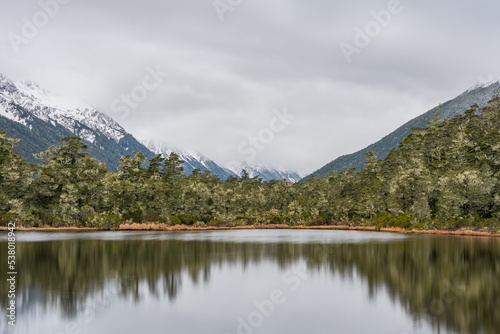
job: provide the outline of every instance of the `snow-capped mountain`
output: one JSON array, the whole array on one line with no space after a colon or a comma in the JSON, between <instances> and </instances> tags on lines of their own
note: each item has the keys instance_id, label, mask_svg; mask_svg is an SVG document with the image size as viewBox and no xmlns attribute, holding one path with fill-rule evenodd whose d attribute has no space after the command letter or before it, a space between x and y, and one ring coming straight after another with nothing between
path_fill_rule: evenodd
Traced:
<instances>
[{"instance_id":1,"label":"snow-capped mountain","mask_svg":"<svg viewBox=\"0 0 500 334\"><path fill-rule=\"evenodd\" d=\"M246 162L241 163L243 164L229 164L226 168L235 174L240 177L243 175L243 170L245 170L250 178L257 177L261 178L266 181L271 180L286 180L294 183L299 181L305 176L293 171L284 171L272 168L265 167L260 165L251 165Z\"/></svg>"},{"instance_id":2,"label":"snow-capped mountain","mask_svg":"<svg viewBox=\"0 0 500 334\"><path fill-rule=\"evenodd\" d=\"M237 177L241 175L241 169L236 172L220 166L215 162L199 153L173 149L168 146L152 142L144 144L140 142L130 134L112 118L84 103L72 101L51 93L34 82L14 82L0 73L0 131L8 131L8 136L21 139L17 148L18 152L31 162L37 162L32 155L46 150L51 146L59 143L62 138L68 136L77 136L83 139L89 147L89 153L106 164L108 168L112 170L116 168L120 157L138 152L144 153L149 159L158 154L168 155L173 152L177 153L182 160L185 174L190 175L194 169L208 170L222 179L226 179L230 176ZM294 183L301 178L295 172L284 172L267 168L245 166L246 171L253 177L258 175L265 181L276 179L285 179Z\"/></svg>"},{"instance_id":3,"label":"snow-capped mountain","mask_svg":"<svg viewBox=\"0 0 500 334\"><path fill-rule=\"evenodd\" d=\"M482 88L486 88L498 83L500 83L500 76L498 77L494 77L490 75L488 78L481 78L481 80L470 88L466 90L463 94L466 94L475 90Z\"/></svg>"},{"instance_id":4,"label":"snow-capped mountain","mask_svg":"<svg viewBox=\"0 0 500 334\"><path fill-rule=\"evenodd\" d=\"M176 153L184 162L183 166L185 174L191 174L194 169L198 169L203 172L207 170L218 176L223 180L227 179L230 176L236 177L239 176L226 169L221 167L212 160L197 152L191 152L183 151L155 141L145 141L144 143L146 147L156 154L162 154L162 156L167 157L172 153Z\"/></svg>"},{"instance_id":5,"label":"snow-capped mountain","mask_svg":"<svg viewBox=\"0 0 500 334\"><path fill-rule=\"evenodd\" d=\"M157 154L161 154L166 157L175 152L181 160L186 161L183 165L186 174L190 174L194 169L200 169L202 172L206 170L210 171L224 180L231 176L234 177L241 177L243 174L243 170L246 170L250 178L257 177L262 178L263 181L278 180L284 179L290 182L297 182L304 176L292 171L282 171L275 169L254 165L252 166L247 163L240 164L234 163L225 167L222 167L212 160L197 152L183 151L161 143L153 141L146 142L143 142L147 148Z\"/></svg>"},{"instance_id":6,"label":"snow-capped mountain","mask_svg":"<svg viewBox=\"0 0 500 334\"><path fill-rule=\"evenodd\" d=\"M111 169L115 169L121 156L127 155L137 151L143 153L150 158L155 155L147 149L110 117L98 111L85 103L75 102L53 94L33 82L14 82L0 73L0 130L7 130L9 136L21 139L17 150L29 161L34 162L33 154L48 149L51 145L58 144L63 137L70 136L77 136L83 139L89 147L89 153L103 162Z\"/></svg>"},{"instance_id":7,"label":"snow-capped mountain","mask_svg":"<svg viewBox=\"0 0 500 334\"><path fill-rule=\"evenodd\" d=\"M19 123L26 125L26 121L21 111L13 106L18 106L29 111L35 116L46 122L57 123L81 138L89 142L94 143L96 134L88 129L97 131L118 143L127 133L121 126L108 116L98 111L84 103L72 101L62 97L57 96L42 88L35 82L29 81L14 83L0 73L0 95L1 115Z\"/></svg>"}]
</instances>

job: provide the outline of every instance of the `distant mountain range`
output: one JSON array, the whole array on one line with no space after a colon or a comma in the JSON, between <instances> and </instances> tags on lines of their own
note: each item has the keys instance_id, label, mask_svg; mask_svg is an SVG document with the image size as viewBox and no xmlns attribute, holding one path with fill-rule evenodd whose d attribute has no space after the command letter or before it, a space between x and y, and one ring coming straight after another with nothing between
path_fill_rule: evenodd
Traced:
<instances>
[{"instance_id":1,"label":"distant mountain range","mask_svg":"<svg viewBox=\"0 0 500 334\"><path fill-rule=\"evenodd\" d=\"M52 145L58 144L63 137L75 135L83 139L89 147L89 153L107 165L110 170L115 169L121 156L131 154L136 151L140 152L151 158L154 154L127 132L117 123L106 115L83 103L74 102L54 95L32 82L23 82L15 83L0 74L0 130L7 132L8 136L21 139L16 150L30 162L36 162L33 154L46 150Z\"/></svg>"},{"instance_id":2,"label":"distant mountain range","mask_svg":"<svg viewBox=\"0 0 500 334\"><path fill-rule=\"evenodd\" d=\"M227 168L235 174L241 177L244 169L247 172L249 177L252 178L257 176L263 179L272 180L280 180L285 179L291 182L298 182L305 176L298 173L290 170L286 171L279 170L262 166L256 165L251 165L245 162L241 164L234 166L228 166Z\"/></svg>"},{"instance_id":3,"label":"distant mountain range","mask_svg":"<svg viewBox=\"0 0 500 334\"><path fill-rule=\"evenodd\" d=\"M0 131L6 131L8 136L20 139L18 144L17 151L30 162L38 162L32 155L48 149L52 145L58 144L62 138L69 136L79 136L89 147L89 153L104 163L111 170L116 170L120 157L140 152L151 158L158 154L168 155L172 152L176 152L184 162L183 167L188 176L196 167L202 171L208 170L223 179L233 176L237 177L242 175L242 168L246 169L250 176L258 176L265 181L276 179L285 179L291 182L299 181L302 176L294 172L284 172L279 170L247 165L235 169L223 168L208 158L198 153L190 153L180 150L174 150L164 145L156 143L142 143L110 117L84 103L71 101L53 94L33 82L14 82L0 73Z\"/></svg>"},{"instance_id":4,"label":"distant mountain range","mask_svg":"<svg viewBox=\"0 0 500 334\"><path fill-rule=\"evenodd\" d=\"M230 176L236 177L236 175L229 170L221 167L216 163L210 159L196 152L190 152L179 150L158 142L144 142L145 146L149 149L156 154L160 154L165 157L167 157L172 153L176 153L185 163L182 165L186 174L191 174L194 169L199 169L203 172L207 170L217 175L222 179L226 179Z\"/></svg>"},{"instance_id":5,"label":"distant mountain range","mask_svg":"<svg viewBox=\"0 0 500 334\"><path fill-rule=\"evenodd\" d=\"M217 175L222 179L226 179L231 176L234 177L241 177L243 174L243 170L245 170L250 178L256 177L261 178L265 181L274 180L282 180L284 179L290 182L298 182L304 175L291 171L282 171L277 169L269 168L257 165L251 165L245 162L234 166L221 167L212 160L196 152L189 152L176 149L157 142L144 142L146 147L156 154L161 154L164 156L168 156L174 151L185 163L183 166L186 173L189 174L195 169L200 169L202 172L208 170Z\"/></svg>"},{"instance_id":6,"label":"distant mountain range","mask_svg":"<svg viewBox=\"0 0 500 334\"><path fill-rule=\"evenodd\" d=\"M481 107L485 106L496 90L500 89L500 80L474 86L455 98L411 120L378 141L357 152L339 157L305 178L295 171L286 171L245 163L222 167L212 160L196 152L190 152L173 148L164 144L153 142L142 143L110 117L84 103L71 101L53 94L33 82L14 82L0 73L0 131L6 131L9 137L20 138L17 151L30 162L37 162L32 155L48 149L51 145L58 144L63 137L77 135L89 146L89 153L104 163L111 170L116 169L120 157L138 152L144 153L149 159L158 154L166 156L175 151L184 162L183 166L186 174L191 174L194 169L207 170L223 179L230 177L241 177L244 169L250 177L258 177L266 181L283 179L292 182L325 176L333 171L338 172L354 167L359 170L364 167L365 158L362 153L375 151L380 159L385 158L392 148L397 148L400 142L416 127L426 127L438 109L440 118L447 119L463 113L473 104L477 104Z\"/></svg>"},{"instance_id":7,"label":"distant mountain range","mask_svg":"<svg viewBox=\"0 0 500 334\"><path fill-rule=\"evenodd\" d=\"M486 106L496 90L500 89L500 84L499 80L494 80L484 84L479 84L466 91L457 97L411 120L378 141L357 152L350 154L341 156L337 158L303 179L302 181L312 178L318 178L328 175L332 172L339 172L354 167L358 170L364 168L365 158L364 153L375 151L379 159L384 159L393 148L397 148L403 140L413 129L411 128L426 127L434 117L437 111L441 119L449 119L455 116L462 114L474 104L478 104L481 107Z\"/></svg>"}]
</instances>

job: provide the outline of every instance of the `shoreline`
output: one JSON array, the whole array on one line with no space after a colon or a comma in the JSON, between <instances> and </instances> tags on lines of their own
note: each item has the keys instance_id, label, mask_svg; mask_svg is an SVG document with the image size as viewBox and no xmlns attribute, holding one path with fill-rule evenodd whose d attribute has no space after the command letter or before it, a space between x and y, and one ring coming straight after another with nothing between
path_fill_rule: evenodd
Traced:
<instances>
[{"instance_id":1,"label":"shoreline","mask_svg":"<svg viewBox=\"0 0 500 334\"><path fill-rule=\"evenodd\" d=\"M223 230L239 230L262 229L284 229L307 230L334 230L357 231L386 232L392 233L411 234L443 235L460 236L487 237L500 237L500 233L469 230L411 230L400 228L379 228L372 226L329 225L327 226L297 226L281 225L277 224L273 225L250 225L230 227L231 226L207 226L199 227L183 225L176 225L172 226L164 224L140 224L134 223L132 224L123 224L118 228L105 229L101 228L79 227L16 227L15 230L19 232L28 231L53 232L54 231L78 231L82 232L89 231L169 231L173 232L186 231L200 231ZM0 231L8 231L8 228L1 226Z\"/></svg>"}]
</instances>

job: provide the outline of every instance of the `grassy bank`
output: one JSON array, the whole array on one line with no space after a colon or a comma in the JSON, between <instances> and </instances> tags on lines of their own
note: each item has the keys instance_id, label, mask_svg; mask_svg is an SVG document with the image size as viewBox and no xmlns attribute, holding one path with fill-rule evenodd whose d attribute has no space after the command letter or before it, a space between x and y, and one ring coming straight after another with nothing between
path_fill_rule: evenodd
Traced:
<instances>
[{"instance_id":1,"label":"grassy bank","mask_svg":"<svg viewBox=\"0 0 500 334\"><path fill-rule=\"evenodd\" d=\"M446 235L468 236L491 237L500 237L499 231L463 229L454 230L436 229L409 229L398 227L384 227L351 225L333 225L311 226L293 226L281 224L255 225L229 226L202 226L174 225L150 223L132 223L130 224L122 224L118 227L109 229L93 228L59 227L60 228L50 227L18 227L15 231L100 231L104 230L121 231L197 231L220 230L238 230L261 229L283 229L306 230L340 230L363 231L373 231L410 234L423 234ZM8 227L0 227L0 231L6 231Z\"/></svg>"}]
</instances>

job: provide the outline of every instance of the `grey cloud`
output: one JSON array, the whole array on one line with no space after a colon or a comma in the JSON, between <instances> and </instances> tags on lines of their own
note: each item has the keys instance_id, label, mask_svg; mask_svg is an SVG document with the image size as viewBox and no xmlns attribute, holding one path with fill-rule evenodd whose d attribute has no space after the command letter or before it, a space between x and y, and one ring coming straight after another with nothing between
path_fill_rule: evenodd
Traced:
<instances>
[{"instance_id":1,"label":"grey cloud","mask_svg":"<svg viewBox=\"0 0 500 334\"><path fill-rule=\"evenodd\" d=\"M23 15L29 18L40 8L37 2L6 0L0 14L0 71L15 79L32 79L55 92L83 100L112 116L111 104L114 99L129 92L144 76L146 67L161 64L170 74L158 88L123 120L118 119L127 130L141 139L161 140L177 147L197 150L221 163L244 158L238 152L238 145L249 136L257 133L268 124L273 109L286 107L297 117L259 153L257 159L264 164L311 172L341 154L346 154L370 144L408 120L459 94L483 77L500 76L499 47L496 41L500 28L497 16L500 4L490 1L460 1L400 0L404 9L348 64L339 47L340 42L353 43L355 26L362 28L373 19L371 12L387 9L389 1L277 0L245 0L221 21L210 0L175 1L171 0L145 0L71 1L16 54L9 45L7 33L21 31Z\"/></svg>"}]
</instances>

